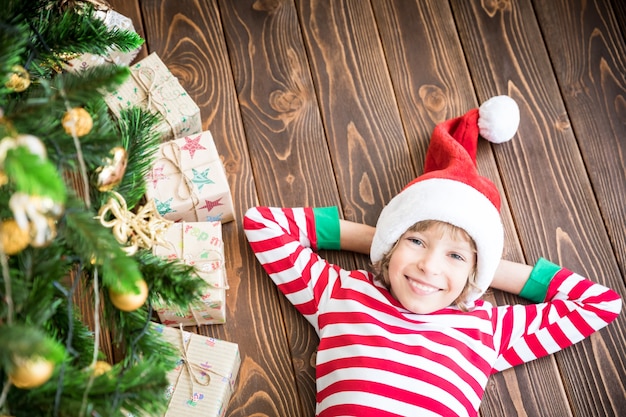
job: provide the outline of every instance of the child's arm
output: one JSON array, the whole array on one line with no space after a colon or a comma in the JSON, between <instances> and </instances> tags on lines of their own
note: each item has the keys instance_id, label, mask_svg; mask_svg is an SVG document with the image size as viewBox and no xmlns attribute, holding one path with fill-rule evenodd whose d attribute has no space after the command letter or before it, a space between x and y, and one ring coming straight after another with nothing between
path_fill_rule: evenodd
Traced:
<instances>
[{"instance_id":1,"label":"child's arm","mask_svg":"<svg viewBox=\"0 0 626 417\"><path fill-rule=\"evenodd\" d=\"M505 260L501 260L499 265L496 271L492 282L491 287L514 294L519 295L530 277L533 267L528 265Z\"/></svg>"},{"instance_id":2,"label":"child's arm","mask_svg":"<svg viewBox=\"0 0 626 417\"><path fill-rule=\"evenodd\" d=\"M244 231L251 247L257 258L270 277L289 300L317 329L317 316L321 302L327 289L332 287L338 272L314 251L321 249L339 249L339 217L336 207L318 208L288 208L254 207L247 211L243 220Z\"/></svg>"},{"instance_id":3,"label":"child's arm","mask_svg":"<svg viewBox=\"0 0 626 417\"><path fill-rule=\"evenodd\" d=\"M604 327L617 318L621 310L622 300L616 292L598 283L593 282L581 276L541 258L532 269L519 295L537 304L498 307L494 312L495 333L500 357L493 367L494 372L548 355L578 342ZM511 272L515 282L519 272L514 266ZM502 275L497 278L500 286L506 276ZM500 273L506 272L510 265L504 265Z\"/></svg>"},{"instance_id":4,"label":"child's arm","mask_svg":"<svg viewBox=\"0 0 626 417\"><path fill-rule=\"evenodd\" d=\"M339 222L340 230L340 248L343 250L355 252L369 255L371 245L376 227L341 219Z\"/></svg>"}]
</instances>

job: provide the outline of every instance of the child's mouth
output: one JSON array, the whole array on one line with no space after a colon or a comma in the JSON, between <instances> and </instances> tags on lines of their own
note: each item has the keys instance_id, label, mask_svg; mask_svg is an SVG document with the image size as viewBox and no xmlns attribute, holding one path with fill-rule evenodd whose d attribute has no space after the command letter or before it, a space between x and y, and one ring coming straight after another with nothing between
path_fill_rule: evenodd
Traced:
<instances>
[{"instance_id":1,"label":"child's mouth","mask_svg":"<svg viewBox=\"0 0 626 417\"><path fill-rule=\"evenodd\" d=\"M436 287L426 284L422 282L419 282L409 277L406 277L413 292L419 295L429 295L434 293L440 291L440 289Z\"/></svg>"}]
</instances>

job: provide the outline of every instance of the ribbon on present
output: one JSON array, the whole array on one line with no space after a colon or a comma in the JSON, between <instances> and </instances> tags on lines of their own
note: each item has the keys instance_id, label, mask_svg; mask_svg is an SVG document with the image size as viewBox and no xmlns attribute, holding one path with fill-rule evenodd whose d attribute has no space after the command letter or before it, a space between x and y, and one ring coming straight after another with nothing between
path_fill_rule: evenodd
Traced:
<instances>
[{"instance_id":1,"label":"ribbon on present","mask_svg":"<svg viewBox=\"0 0 626 417\"><path fill-rule=\"evenodd\" d=\"M223 254L216 250L209 250L205 252L217 254L216 259L211 259L196 261L189 261L185 258L184 245L181 250L181 255L179 259L188 265L193 266L200 271L209 273L221 270L221 283L215 284L206 280L205 281L209 287L214 289L223 290L230 289L226 278ZM196 325L201 325L202 320L199 319L192 303L188 305L188 310L191 314ZM165 246L166 246L175 251L176 251L174 245L170 242L166 242Z\"/></svg>"},{"instance_id":2,"label":"ribbon on present","mask_svg":"<svg viewBox=\"0 0 626 417\"><path fill-rule=\"evenodd\" d=\"M173 135L176 135L176 127L167 116L168 111L162 92L164 85L157 83L156 71L150 67L142 66L136 71L131 71L131 75L138 85L142 87L148 99L146 107L148 109L152 108L153 102L157 111L162 115L164 120L169 126ZM176 95L168 98L169 99L175 99L181 96L180 92L176 90ZM161 90L156 94L157 89Z\"/></svg>"},{"instance_id":3,"label":"ribbon on present","mask_svg":"<svg viewBox=\"0 0 626 417\"><path fill-rule=\"evenodd\" d=\"M175 175L180 175L180 180L179 184L175 186L176 196L179 200L183 200L190 199L192 206L192 210L194 213L194 221L199 221L197 212L197 208L200 202L197 195L193 191L194 188L191 179L184 173L181 160L181 151L180 146L172 141L170 141L160 145L161 157L160 161L165 161L174 167ZM168 149L172 151L170 156L167 151Z\"/></svg>"},{"instance_id":4,"label":"ribbon on present","mask_svg":"<svg viewBox=\"0 0 626 417\"><path fill-rule=\"evenodd\" d=\"M174 222L162 218L158 212L154 200L150 200L146 205L139 208L136 214L128 210L125 200L120 194L115 191L110 191L113 195L106 204L101 207L96 218L99 219L102 225L108 228L112 228L113 234L117 241L121 244L131 243L123 249L127 254L132 255L140 248L150 249L156 244L164 244L162 237L164 231L171 226ZM106 220L109 213L113 216L111 220Z\"/></svg>"},{"instance_id":5,"label":"ribbon on present","mask_svg":"<svg viewBox=\"0 0 626 417\"><path fill-rule=\"evenodd\" d=\"M195 390L194 386L194 382L202 386L209 387L211 380L211 374L227 380L229 376L194 362L188 357L188 346L191 341L192 334L184 331L182 324L179 325L180 333L180 343L182 347L181 352L181 358L184 365L184 370L186 370L191 382L190 387L191 388L190 401L196 402L194 395ZM174 384L174 392L178 384L184 372L180 372ZM228 384L229 394L232 395L232 387ZM186 342L185 338L185 333L190 334ZM171 403L173 395L169 399Z\"/></svg>"},{"instance_id":6,"label":"ribbon on present","mask_svg":"<svg viewBox=\"0 0 626 417\"><path fill-rule=\"evenodd\" d=\"M201 271L206 272L213 272L219 270L225 271L224 260L224 255L220 251L211 249L205 252L218 254L216 259L211 259L198 261L189 264L194 265L194 266ZM209 282L209 286L216 289L230 289L225 274L223 274L224 280L223 279L224 285L214 285Z\"/></svg>"}]
</instances>

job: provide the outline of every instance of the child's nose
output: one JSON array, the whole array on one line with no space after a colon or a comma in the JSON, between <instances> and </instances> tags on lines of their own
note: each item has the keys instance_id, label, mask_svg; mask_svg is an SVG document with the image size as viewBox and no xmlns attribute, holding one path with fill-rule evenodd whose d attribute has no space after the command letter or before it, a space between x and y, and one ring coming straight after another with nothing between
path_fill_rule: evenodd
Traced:
<instances>
[{"instance_id":1,"label":"child's nose","mask_svg":"<svg viewBox=\"0 0 626 417\"><path fill-rule=\"evenodd\" d=\"M425 274L430 275L434 275L439 274L441 266L441 262L436 251L429 250L424 252L423 255L418 262L418 266Z\"/></svg>"}]
</instances>

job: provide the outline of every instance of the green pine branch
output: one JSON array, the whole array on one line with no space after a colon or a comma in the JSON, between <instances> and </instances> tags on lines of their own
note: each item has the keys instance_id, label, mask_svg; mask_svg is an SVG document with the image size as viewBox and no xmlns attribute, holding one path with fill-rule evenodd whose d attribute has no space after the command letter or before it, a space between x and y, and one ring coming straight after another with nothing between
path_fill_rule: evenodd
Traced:
<instances>
[{"instance_id":1,"label":"green pine branch","mask_svg":"<svg viewBox=\"0 0 626 417\"><path fill-rule=\"evenodd\" d=\"M123 179L115 190L125 197L127 206L131 211L144 198L146 190L146 179L155 159L155 154L161 141L160 134L153 128L161 120L161 116L137 107L132 107L122 111L118 120L117 129L117 134L121 140L121 145L126 150L128 157L126 170ZM104 203L105 194L100 194L100 204Z\"/></svg>"}]
</instances>

